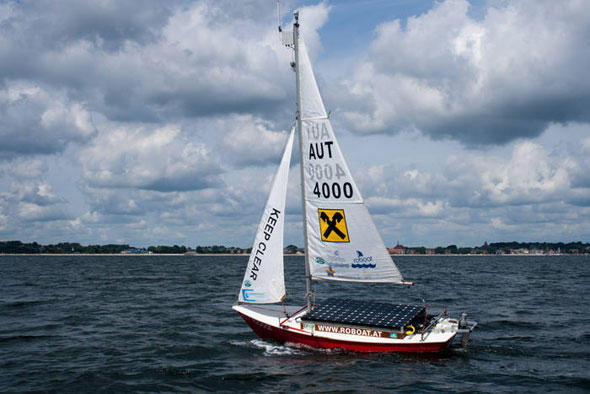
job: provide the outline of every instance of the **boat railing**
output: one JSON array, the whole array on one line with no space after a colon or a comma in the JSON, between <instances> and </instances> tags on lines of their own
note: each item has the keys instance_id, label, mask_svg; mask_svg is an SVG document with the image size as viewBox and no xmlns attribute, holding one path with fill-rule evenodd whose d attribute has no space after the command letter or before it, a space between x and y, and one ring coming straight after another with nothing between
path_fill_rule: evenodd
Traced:
<instances>
[{"instance_id":1,"label":"boat railing","mask_svg":"<svg viewBox=\"0 0 590 394\"><path fill-rule=\"evenodd\" d=\"M441 312L433 319L431 319L429 324L428 325L423 327L421 334L421 341L425 340L430 334L431 330L430 330L442 317L446 315L446 309Z\"/></svg>"},{"instance_id":2,"label":"boat railing","mask_svg":"<svg viewBox=\"0 0 590 394\"><path fill-rule=\"evenodd\" d=\"M306 309L307 309L307 305L296 311L296 312L289 316L285 311L286 318L281 322L279 319L279 326L283 327L283 326L287 321L296 316Z\"/></svg>"}]
</instances>

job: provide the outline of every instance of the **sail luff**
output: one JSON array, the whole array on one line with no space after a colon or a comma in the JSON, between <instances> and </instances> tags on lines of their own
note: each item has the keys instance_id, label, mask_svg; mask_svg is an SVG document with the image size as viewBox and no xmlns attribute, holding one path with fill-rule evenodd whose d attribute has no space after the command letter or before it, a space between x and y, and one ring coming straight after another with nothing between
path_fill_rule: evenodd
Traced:
<instances>
[{"instance_id":1,"label":"sail luff","mask_svg":"<svg viewBox=\"0 0 590 394\"><path fill-rule=\"evenodd\" d=\"M294 137L295 127L290 132L280 164L272 183L267 202L259 224L238 298L239 302L264 304L280 302L285 295L283 254L285 206L289 168Z\"/></svg>"}]
</instances>

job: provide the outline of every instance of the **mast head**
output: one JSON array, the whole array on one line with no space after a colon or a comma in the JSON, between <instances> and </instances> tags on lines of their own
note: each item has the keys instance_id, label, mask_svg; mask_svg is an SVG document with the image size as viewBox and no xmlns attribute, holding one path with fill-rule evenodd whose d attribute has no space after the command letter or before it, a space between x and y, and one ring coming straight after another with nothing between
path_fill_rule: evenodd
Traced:
<instances>
[{"instance_id":1,"label":"mast head","mask_svg":"<svg viewBox=\"0 0 590 394\"><path fill-rule=\"evenodd\" d=\"M295 11L294 14L294 21L295 19L294 25L295 27L299 27L299 11Z\"/></svg>"}]
</instances>

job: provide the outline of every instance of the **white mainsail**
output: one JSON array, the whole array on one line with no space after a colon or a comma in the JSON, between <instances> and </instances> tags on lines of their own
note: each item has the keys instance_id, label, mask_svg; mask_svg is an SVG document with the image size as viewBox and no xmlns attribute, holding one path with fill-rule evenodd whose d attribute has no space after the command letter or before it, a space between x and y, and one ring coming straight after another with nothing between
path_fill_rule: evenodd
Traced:
<instances>
[{"instance_id":1,"label":"white mainsail","mask_svg":"<svg viewBox=\"0 0 590 394\"><path fill-rule=\"evenodd\" d=\"M318 279L365 282L381 282L402 283L402 276L390 256L373 222L343 157L324 106L303 39L299 36L298 47L299 53L300 103L301 113L302 163L304 167L304 197L306 214L307 246L306 257L312 279Z\"/></svg>"},{"instance_id":2,"label":"white mainsail","mask_svg":"<svg viewBox=\"0 0 590 394\"><path fill-rule=\"evenodd\" d=\"M290 133L280 165L272 184L270 193L261 219L258 228L239 295L239 302L254 303L271 303L280 302L285 295L283 255L283 243L285 206L289 168L293 143L295 126Z\"/></svg>"}]
</instances>

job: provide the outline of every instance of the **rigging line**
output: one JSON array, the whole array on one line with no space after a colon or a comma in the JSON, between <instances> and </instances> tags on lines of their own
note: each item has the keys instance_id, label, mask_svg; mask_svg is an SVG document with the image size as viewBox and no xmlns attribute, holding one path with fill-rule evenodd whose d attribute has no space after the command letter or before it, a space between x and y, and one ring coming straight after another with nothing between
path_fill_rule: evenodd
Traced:
<instances>
[{"instance_id":1,"label":"rigging line","mask_svg":"<svg viewBox=\"0 0 590 394\"><path fill-rule=\"evenodd\" d=\"M283 309L283 311L286 317L289 318L289 316L286 310L286 307L284 302L286 295L286 294L281 298L281 302Z\"/></svg>"},{"instance_id":2,"label":"rigging line","mask_svg":"<svg viewBox=\"0 0 590 394\"><path fill-rule=\"evenodd\" d=\"M427 304L423 293L419 288L416 288L416 291L419 293L413 297L418 297L422 302L422 303L426 308ZM407 292L408 292L415 286L402 286L402 291Z\"/></svg>"}]
</instances>

